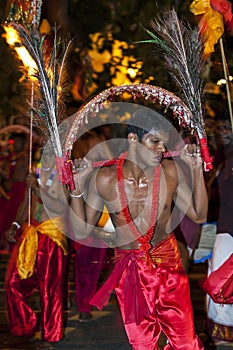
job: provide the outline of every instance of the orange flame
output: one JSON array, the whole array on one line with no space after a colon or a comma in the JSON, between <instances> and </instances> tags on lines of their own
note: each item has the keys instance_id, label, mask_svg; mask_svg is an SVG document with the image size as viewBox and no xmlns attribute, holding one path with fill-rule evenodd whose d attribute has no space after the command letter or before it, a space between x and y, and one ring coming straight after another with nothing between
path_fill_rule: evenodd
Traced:
<instances>
[{"instance_id":1,"label":"orange flame","mask_svg":"<svg viewBox=\"0 0 233 350\"><path fill-rule=\"evenodd\" d=\"M10 25L6 25L5 24L4 29L6 33L2 35L5 39L8 45L12 47L15 51L25 67L28 68L28 74L32 80L33 78L34 80L35 70L37 70L37 66L35 62L27 50L24 46L22 46L21 42L16 30L12 27Z\"/></svg>"}]
</instances>

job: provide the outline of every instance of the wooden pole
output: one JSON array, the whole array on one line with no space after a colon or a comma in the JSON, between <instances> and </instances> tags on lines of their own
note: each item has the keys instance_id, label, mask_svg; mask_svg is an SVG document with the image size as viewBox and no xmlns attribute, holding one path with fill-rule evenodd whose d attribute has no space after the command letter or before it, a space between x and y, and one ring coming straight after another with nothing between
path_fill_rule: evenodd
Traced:
<instances>
[{"instance_id":1,"label":"wooden pole","mask_svg":"<svg viewBox=\"0 0 233 350\"><path fill-rule=\"evenodd\" d=\"M228 69L227 61L226 60L225 53L224 49L223 42L222 38L220 38L219 43L220 43L220 47L222 60L224 72L224 74L226 82L226 86L227 96L228 106L230 118L232 129L232 134L233 132L233 122L232 105L231 99L230 82L229 77L230 75Z\"/></svg>"},{"instance_id":2,"label":"wooden pole","mask_svg":"<svg viewBox=\"0 0 233 350\"><path fill-rule=\"evenodd\" d=\"M31 102L30 121L30 130L29 149L29 173L33 172L32 171L32 142L33 124L33 109L32 109L34 101L34 83L32 79L31 90ZM28 190L29 191L28 196L28 226L32 225L31 224L31 197L32 191L30 187Z\"/></svg>"}]
</instances>

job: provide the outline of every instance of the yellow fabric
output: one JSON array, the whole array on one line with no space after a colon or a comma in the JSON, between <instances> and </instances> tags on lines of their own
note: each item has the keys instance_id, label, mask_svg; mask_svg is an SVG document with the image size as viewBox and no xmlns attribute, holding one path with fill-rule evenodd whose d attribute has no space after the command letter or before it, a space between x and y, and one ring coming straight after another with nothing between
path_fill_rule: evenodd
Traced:
<instances>
[{"instance_id":1,"label":"yellow fabric","mask_svg":"<svg viewBox=\"0 0 233 350\"><path fill-rule=\"evenodd\" d=\"M21 279L25 279L31 277L33 274L34 266L36 259L38 247L38 239L37 232L39 232L46 235L55 242L58 246L62 248L64 255L68 255L68 248L66 236L64 234L64 224L61 218L53 218L42 223L37 226L36 227L32 225L25 228L23 234L23 238L19 248L17 263L18 272Z\"/></svg>"},{"instance_id":2,"label":"yellow fabric","mask_svg":"<svg viewBox=\"0 0 233 350\"><path fill-rule=\"evenodd\" d=\"M210 7L210 0L194 0L190 5L189 9L194 15L198 15L206 13L206 12Z\"/></svg>"},{"instance_id":3,"label":"yellow fabric","mask_svg":"<svg viewBox=\"0 0 233 350\"><path fill-rule=\"evenodd\" d=\"M224 27L223 18L222 14L217 11L213 10L210 4L210 0L194 0L191 4L189 8L191 12L195 15L203 15L203 16L199 23L200 28L204 38L204 55L209 56L214 50L214 46L224 33Z\"/></svg>"},{"instance_id":4,"label":"yellow fabric","mask_svg":"<svg viewBox=\"0 0 233 350\"><path fill-rule=\"evenodd\" d=\"M31 277L33 273L34 265L35 263L38 246L38 241L37 232L34 226L27 226L24 231L23 234L23 239L21 244L20 244L17 261L17 266L19 275L21 279L25 279Z\"/></svg>"},{"instance_id":5,"label":"yellow fabric","mask_svg":"<svg viewBox=\"0 0 233 350\"><path fill-rule=\"evenodd\" d=\"M109 214L107 209L105 205L101 216L97 224L97 226L102 228L105 227L106 224L109 218Z\"/></svg>"},{"instance_id":6,"label":"yellow fabric","mask_svg":"<svg viewBox=\"0 0 233 350\"><path fill-rule=\"evenodd\" d=\"M211 9L205 14L205 18L208 24L208 28L207 26L204 36L205 34L204 49L204 54L207 56L214 52L214 46L218 41L220 39L224 32L223 17L220 13L215 11Z\"/></svg>"}]
</instances>

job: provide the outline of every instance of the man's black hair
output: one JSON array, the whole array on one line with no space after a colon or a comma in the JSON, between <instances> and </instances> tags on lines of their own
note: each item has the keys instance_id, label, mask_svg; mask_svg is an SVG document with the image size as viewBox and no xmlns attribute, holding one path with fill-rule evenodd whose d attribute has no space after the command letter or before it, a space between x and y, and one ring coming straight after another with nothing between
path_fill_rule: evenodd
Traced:
<instances>
[{"instance_id":1,"label":"man's black hair","mask_svg":"<svg viewBox=\"0 0 233 350\"><path fill-rule=\"evenodd\" d=\"M132 115L127 124L126 134L126 138L130 133L133 133L137 135L139 139L140 142L145 134L146 134L153 128L164 131L169 134L170 133L172 129L172 125L169 121L167 117L163 112L159 111L152 110L148 108L144 108L138 110Z\"/></svg>"}]
</instances>

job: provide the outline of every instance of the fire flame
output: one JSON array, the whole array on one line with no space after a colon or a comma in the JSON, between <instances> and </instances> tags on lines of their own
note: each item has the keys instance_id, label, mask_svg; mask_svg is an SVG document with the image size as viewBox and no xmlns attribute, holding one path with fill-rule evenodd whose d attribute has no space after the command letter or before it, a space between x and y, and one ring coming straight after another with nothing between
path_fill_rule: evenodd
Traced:
<instances>
[{"instance_id":1,"label":"fire flame","mask_svg":"<svg viewBox=\"0 0 233 350\"><path fill-rule=\"evenodd\" d=\"M9 46L13 47L19 58L22 62L24 66L28 69L28 74L32 80L33 78L34 80L35 71L37 70L37 66L35 62L27 50L24 46L22 46L21 42L16 30L12 27L9 25L5 25L4 27L5 33L5 34L1 35L4 37L6 41Z\"/></svg>"}]
</instances>

